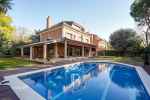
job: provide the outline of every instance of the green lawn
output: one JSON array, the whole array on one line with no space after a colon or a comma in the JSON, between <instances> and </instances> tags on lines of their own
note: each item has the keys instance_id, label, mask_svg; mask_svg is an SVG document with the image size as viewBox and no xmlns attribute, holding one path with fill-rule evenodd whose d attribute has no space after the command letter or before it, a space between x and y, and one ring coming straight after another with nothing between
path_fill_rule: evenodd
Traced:
<instances>
[{"instance_id":1,"label":"green lawn","mask_svg":"<svg viewBox=\"0 0 150 100\"><path fill-rule=\"evenodd\" d=\"M37 63L26 60L14 58L0 58L0 70L7 69L11 69L23 67L27 67L30 66L30 67L36 64ZM96 57L96 59L103 60L111 60L116 62L120 62L129 64L136 65L140 66L143 65L143 60L139 57L123 57L109 56L99 56L101 57Z\"/></svg>"},{"instance_id":2,"label":"green lawn","mask_svg":"<svg viewBox=\"0 0 150 100\"><path fill-rule=\"evenodd\" d=\"M0 58L0 69L8 69L22 67L27 66L31 66L36 63L30 61L21 59L13 58Z\"/></svg>"},{"instance_id":3,"label":"green lawn","mask_svg":"<svg viewBox=\"0 0 150 100\"><path fill-rule=\"evenodd\" d=\"M140 57L123 57L109 56L99 56L101 57L96 57L96 59L101 60L111 60L115 62L119 62L129 64L140 66L143 65L143 61L144 62L142 58Z\"/></svg>"}]
</instances>

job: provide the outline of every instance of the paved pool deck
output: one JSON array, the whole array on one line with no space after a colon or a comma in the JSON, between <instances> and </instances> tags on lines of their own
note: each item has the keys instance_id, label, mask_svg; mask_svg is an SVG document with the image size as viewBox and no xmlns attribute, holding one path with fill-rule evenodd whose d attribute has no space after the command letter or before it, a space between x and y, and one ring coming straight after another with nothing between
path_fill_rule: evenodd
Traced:
<instances>
[{"instance_id":1,"label":"paved pool deck","mask_svg":"<svg viewBox=\"0 0 150 100\"><path fill-rule=\"evenodd\" d=\"M145 66L143 67L148 74L150 75L150 64L149 66Z\"/></svg>"},{"instance_id":2,"label":"paved pool deck","mask_svg":"<svg viewBox=\"0 0 150 100\"><path fill-rule=\"evenodd\" d=\"M62 62L46 65L47 64L43 65L45 64L42 65L34 66L31 68L32 67L28 68L30 67L26 68L18 68L14 70L0 70L0 82L4 80L3 76L4 77L5 76L21 73L31 71L40 69L53 67L66 64L77 62L80 62L78 61L65 61L67 62ZM19 100L19 99L9 86L5 85L0 85L0 100ZM150 66L147 66L143 68L149 73L150 76Z\"/></svg>"},{"instance_id":3,"label":"paved pool deck","mask_svg":"<svg viewBox=\"0 0 150 100\"><path fill-rule=\"evenodd\" d=\"M28 67L24 68L26 67L22 68L18 68L10 70L0 70L0 82L4 80L4 76L6 76L20 73L27 72L35 70L39 70L40 69L53 67L61 65L68 64L81 61L82 60L77 60L75 61L67 61L59 62L51 64L40 64L36 66L32 66L32 68L30 67L31 68ZM0 100L19 100L19 99L16 95L8 85L0 85ZM83 59L82 61L84 61Z\"/></svg>"}]
</instances>

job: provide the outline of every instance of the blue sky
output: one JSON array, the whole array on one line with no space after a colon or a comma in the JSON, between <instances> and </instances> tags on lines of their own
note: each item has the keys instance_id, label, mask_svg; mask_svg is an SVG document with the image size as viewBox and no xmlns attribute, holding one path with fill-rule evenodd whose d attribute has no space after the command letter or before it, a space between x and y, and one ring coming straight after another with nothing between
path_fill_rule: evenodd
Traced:
<instances>
[{"instance_id":1,"label":"blue sky","mask_svg":"<svg viewBox=\"0 0 150 100\"><path fill-rule=\"evenodd\" d=\"M120 28L134 28L135 26L134 20L131 17L129 13L130 11L130 6L133 0L13 0L14 6L13 4L12 10L10 10L8 14L13 18L13 25L17 26L25 27L29 29L44 29L46 26L46 17L50 15L53 19L53 23L57 23L63 20L72 20L77 22L84 26L87 30L98 35L103 38L104 38L108 40L110 34L116 30Z\"/></svg>"}]
</instances>

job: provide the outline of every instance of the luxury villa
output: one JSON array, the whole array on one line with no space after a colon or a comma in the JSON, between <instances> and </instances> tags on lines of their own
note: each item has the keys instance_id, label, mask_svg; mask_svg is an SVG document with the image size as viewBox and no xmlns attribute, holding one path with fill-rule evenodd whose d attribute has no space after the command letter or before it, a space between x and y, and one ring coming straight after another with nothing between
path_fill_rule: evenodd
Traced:
<instances>
[{"instance_id":1,"label":"luxury villa","mask_svg":"<svg viewBox=\"0 0 150 100\"><path fill-rule=\"evenodd\" d=\"M150 79L149 74L145 72L143 68L127 64L120 63L95 59L90 60L90 59L85 60L79 59L80 61L63 65L50 67L52 66L46 65L47 68L41 68L37 70L30 71L25 69L20 69L28 71L23 73L14 74L14 70L9 70L13 72L13 75L5 76L4 81L0 82L0 86L5 87L1 89L2 93L6 95L6 97L0 96L3 100L6 100L9 92L10 92L12 96L12 91L6 92L11 88L15 94L15 99L9 99L12 100L113 100L150 100ZM75 22L69 21L64 21L59 23L55 25L52 25L50 16L47 19L47 28L41 31L37 32L37 34L40 38L39 42L28 44L21 47L21 56L30 58L30 60L38 60L46 63L54 59L58 61L60 58L62 62L66 58L68 63L68 59L75 59L79 57L84 58L95 56L99 50L102 50L103 40L96 35L86 32L84 28L80 25ZM6 75L9 74L5 70ZM18 72L20 68L15 71Z\"/></svg>"},{"instance_id":2,"label":"luxury villa","mask_svg":"<svg viewBox=\"0 0 150 100\"><path fill-rule=\"evenodd\" d=\"M105 49L105 45L103 39L99 38L96 34L92 34L88 32L85 31L84 27L77 23L72 21L63 21L57 24L53 25L52 24L52 19L49 15L47 18L47 24L46 29L40 31L36 33L39 37L39 42L28 44L21 47L21 56L30 58L30 60L39 59L46 61L51 58L58 58L77 57L90 57L95 56L97 55L97 51L104 49Z\"/></svg>"}]
</instances>

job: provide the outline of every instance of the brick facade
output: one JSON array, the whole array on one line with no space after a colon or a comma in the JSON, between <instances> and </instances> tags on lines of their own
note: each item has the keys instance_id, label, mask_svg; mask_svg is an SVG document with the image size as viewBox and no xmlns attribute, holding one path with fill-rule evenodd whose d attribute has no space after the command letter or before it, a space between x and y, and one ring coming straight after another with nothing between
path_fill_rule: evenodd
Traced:
<instances>
[{"instance_id":1,"label":"brick facade","mask_svg":"<svg viewBox=\"0 0 150 100\"><path fill-rule=\"evenodd\" d=\"M98 36L85 31L85 29L80 25L72 21L64 21L54 25L51 24L52 21L49 18L51 17L48 17L47 21L51 23L47 23L47 28L37 33L40 37L40 42L35 43L27 45L24 47L29 47L30 55L30 59L41 58L47 59L56 57L55 58L59 57L59 58L63 57L74 56L79 56L86 57L84 56L90 57L96 55L96 51L101 50L100 45L102 39L98 37ZM49 42L52 41L53 43ZM23 54L22 55L23 57Z\"/></svg>"},{"instance_id":2,"label":"brick facade","mask_svg":"<svg viewBox=\"0 0 150 100\"><path fill-rule=\"evenodd\" d=\"M47 41L48 39L52 39L57 40L61 38L62 38L62 28L57 28L57 29L45 31L45 32L40 33L40 41Z\"/></svg>"}]
</instances>

